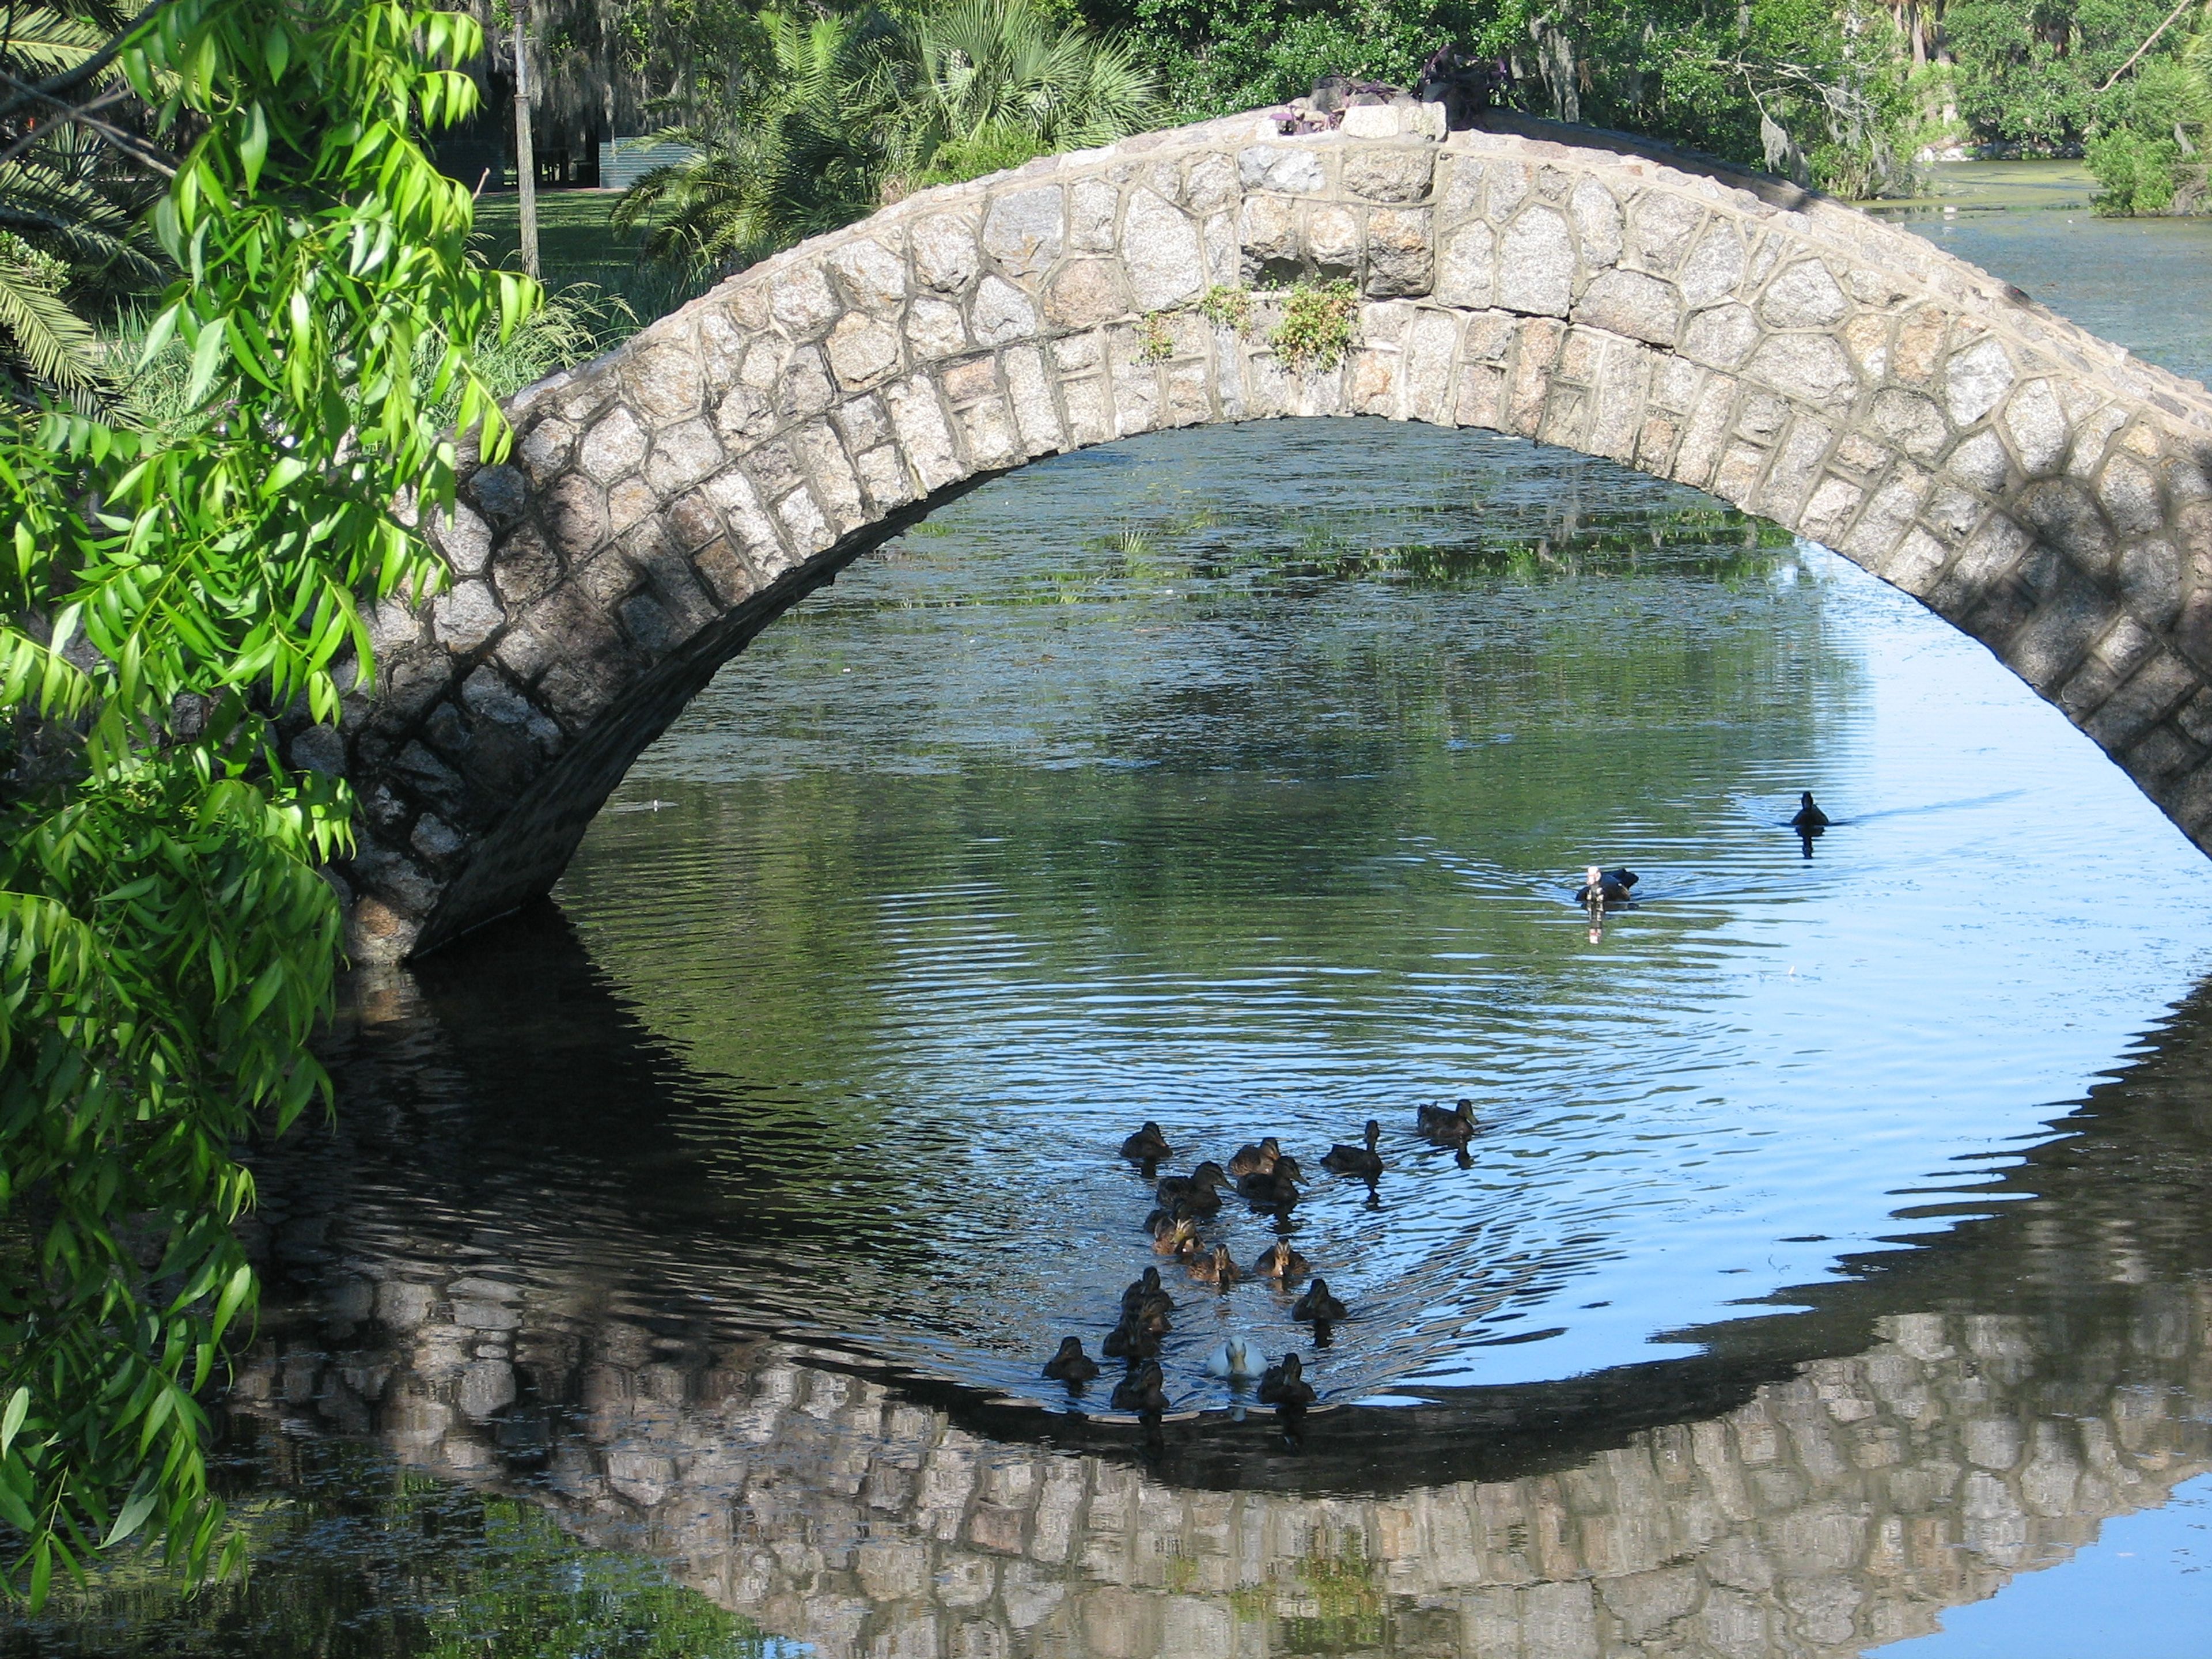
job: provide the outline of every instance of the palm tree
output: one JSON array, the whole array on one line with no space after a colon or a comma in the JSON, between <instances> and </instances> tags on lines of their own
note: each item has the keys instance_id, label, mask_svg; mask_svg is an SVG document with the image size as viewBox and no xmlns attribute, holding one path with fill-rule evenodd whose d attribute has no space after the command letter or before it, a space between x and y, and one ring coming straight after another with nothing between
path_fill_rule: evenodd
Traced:
<instances>
[{"instance_id":1,"label":"palm tree","mask_svg":"<svg viewBox=\"0 0 2212 1659\"><path fill-rule=\"evenodd\" d=\"M803 18L772 12L761 14L767 48L758 72L711 124L672 130L663 137L694 146L691 157L648 174L616 207L617 226L651 224L647 255L738 269L805 237L848 224L915 188L980 176L1050 152L1103 143L1146 125L1160 105L1156 82L1121 42L1048 20L1030 0L951 0L910 25L878 12Z\"/></svg>"},{"instance_id":2,"label":"palm tree","mask_svg":"<svg viewBox=\"0 0 2212 1659\"><path fill-rule=\"evenodd\" d=\"M148 181L119 167L114 146L74 121L46 119L47 109L34 103L16 120L0 123L0 367L15 379L85 406L112 399L120 383L94 331L70 302L70 291L152 278L158 268L137 211ZM0 21L0 68L19 86L96 64L123 20L101 6L80 3L62 7L32 5L10 9ZM71 88L70 96L91 107L114 102L100 94L123 90L120 76L111 62Z\"/></svg>"}]
</instances>

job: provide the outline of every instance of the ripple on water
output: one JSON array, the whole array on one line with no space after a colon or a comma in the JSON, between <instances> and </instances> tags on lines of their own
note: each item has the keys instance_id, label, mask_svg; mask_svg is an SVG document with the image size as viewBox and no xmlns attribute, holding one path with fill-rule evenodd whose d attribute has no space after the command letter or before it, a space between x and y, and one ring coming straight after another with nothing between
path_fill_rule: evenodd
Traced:
<instances>
[{"instance_id":1,"label":"ripple on water","mask_svg":"<svg viewBox=\"0 0 2212 1659\"><path fill-rule=\"evenodd\" d=\"M1939 1224L1893 1212L1959 1197L2112 1061L2207 960L2203 861L2096 751L1970 641L1839 561L1623 470L1498 439L1371 423L1310 422L1162 434L1039 465L967 496L763 635L641 762L616 799L664 807L601 817L559 895L598 965L686 1073L665 1182L629 1188L633 1221L665 1206L667 1245L624 1261L636 1285L689 1291L998 1392L1037 1397L1036 1364L1068 1330L1095 1348L1121 1286L1146 1263L1147 1185L1114 1152L1140 1118L1158 1119L1182 1152L1170 1169L1274 1132L1316 1177L1286 1229L1354 1309L1314 1367L1334 1398L1559 1376L1687 1351L1683 1333L1821 1276L1869 1243ZM1182 1404L1225 1401L1199 1361L1232 1328L1273 1353L1313 1346L1276 1293L1180 1284L1169 1382ZM1590 859L1638 868L1639 899L1592 945L1566 891ZM1414 1104L1468 1094L1484 1122L1468 1169L1412 1135ZM1316 1164L1373 1115L1389 1168L1374 1193ZM1213 1230L1249 1264L1277 1228L1232 1200ZM1808 787L1838 820L1808 857L1781 824Z\"/></svg>"}]
</instances>

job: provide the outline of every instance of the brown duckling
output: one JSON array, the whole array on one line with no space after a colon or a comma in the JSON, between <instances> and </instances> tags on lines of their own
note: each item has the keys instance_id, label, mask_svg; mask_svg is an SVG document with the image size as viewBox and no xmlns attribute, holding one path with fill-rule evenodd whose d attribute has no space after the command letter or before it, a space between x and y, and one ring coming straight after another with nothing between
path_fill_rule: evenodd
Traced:
<instances>
[{"instance_id":1,"label":"brown duckling","mask_svg":"<svg viewBox=\"0 0 2212 1659\"><path fill-rule=\"evenodd\" d=\"M1286 1355L1278 1363L1267 1368L1262 1375L1256 1395L1261 1403L1292 1413L1304 1411L1316 1401L1315 1389L1304 1380L1302 1362L1295 1353Z\"/></svg>"},{"instance_id":2,"label":"brown duckling","mask_svg":"<svg viewBox=\"0 0 2212 1659\"><path fill-rule=\"evenodd\" d=\"M1277 1138L1269 1135L1256 1144L1247 1144L1234 1153L1227 1164L1227 1174L1232 1177L1241 1177L1250 1173L1271 1171L1281 1153Z\"/></svg>"},{"instance_id":3,"label":"brown duckling","mask_svg":"<svg viewBox=\"0 0 2212 1659\"><path fill-rule=\"evenodd\" d=\"M1370 1119L1365 1125L1364 1146L1334 1143L1322 1161L1323 1167L1334 1172L1372 1179L1382 1172L1384 1166L1377 1148L1381 1128L1378 1120Z\"/></svg>"},{"instance_id":4,"label":"brown duckling","mask_svg":"<svg viewBox=\"0 0 2212 1659\"><path fill-rule=\"evenodd\" d=\"M1121 1157L1139 1163L1156 1163L1172 1156L1173 1150L1157 1122L1147 1120L1137 1132L1127 1137L1121 1146Z\"/></svg>"},{"instance_id":5,"label":"brown duckling","mask_svg":"<svg viewBox=\"0 0 2212 1659\"><path fill-rule=\"evenodd\" d=\"M1162 1212L1155 1212L1161 1216L1158 1224L1152 1228L1153 1249L1160 1255L1188 1260L1201 1247L1195 1224L1190 1218L1168 1216Z\"/></svg>"},{"instance_id":6,"label":"brown duckling","mask_svg":"<svg viewBox=\"0 0 2212 1659\"><path fill-rule=\"evenodd\" d=\"M1042 1375L1047 1378L1063 1382L1072 1388L1078 1388L1098 1376L1099 1366L1084 1352L1079 1338L1072 1335L1063 1338L1057 1353L1042 1366Z\"/></svg>"},{"instance_id":7,"label":"brown duckling","mask_svg":"<svg viewBox=\"0 0 2212 1659\"><path fill-rule=\"evenodd\" d=\"M1214 1285L1225 1294L1243 1275L1236 1265L1225 1243L1217 1243L1211 1254L1201 1256L1189 1263L1189 1272L1202 1282Z\"/></svg>"},{"instance_id":8,"label":"brown duckling","mask_svg":"<svg viewBox=\"0 0 2212 1659\"><path fill-rule=\"evenodd\" d=\"M1311 1263L1285 1239L1278 1238L1255 1260L1252 1270L1252 1277L1274 1279L1281 1285L1310 1273Z\"/></svg>"},{"instance_id":9,"label":"brown duckling","mask_svg":"<svg viewBox=\"0 0 2212 1659\"><path fill-rule=\"evenodd\" d=\"M1316 1277L1306 1292L1292 1308L1292 1316L1296 1321L1319 1323L1328 1323L1345 1320L1348 1316L1348 1311L1344 1304L1329 1291L1326 1279Z\"/></svg>"},{"instance_id":10,"label":"brown duckling","mask_svg":"<svg viewBox=\"0 0 2212 1659\"><path fill-rule=\"evenodd\" d=\"M1109 1402L1115 1410L1132 1412L1142 1416L1158 1415L1170 1405L1164 1392L1163 1373L1157 1361L1148 1358L1134 1367L1115 1389Z\"/></svg>"},{"instance_id":11,"label":"brown duckling","mask_svg":"<svg viewBox=\"0 0 2212 1659\"><path fill-rule=\"evenodd\" d=\"M1462 1097L1452 1109L1424 1103L1418 1109L1417 1132L1425 1139L1440 1145L1463 1146L1476 1131L1473 1100Z\"/></svg>"}]
</instances>

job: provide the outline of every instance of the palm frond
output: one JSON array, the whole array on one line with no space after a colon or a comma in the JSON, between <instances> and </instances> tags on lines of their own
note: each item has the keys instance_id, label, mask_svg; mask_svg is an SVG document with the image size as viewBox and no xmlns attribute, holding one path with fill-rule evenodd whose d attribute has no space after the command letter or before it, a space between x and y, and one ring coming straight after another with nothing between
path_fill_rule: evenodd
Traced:
<instances>
[{"instance_id":1,"label":"palm frond","mask_svg":"<svg viewBox=\"0 0 2212 1659\"><path fill-rule=\"evenodd\" d=\"M32 378L82 408L112 398L117 389L105 352L93 328L70 308L48 272L31 260L0 251L0 343Z\"/></svg>"}]
</instances>

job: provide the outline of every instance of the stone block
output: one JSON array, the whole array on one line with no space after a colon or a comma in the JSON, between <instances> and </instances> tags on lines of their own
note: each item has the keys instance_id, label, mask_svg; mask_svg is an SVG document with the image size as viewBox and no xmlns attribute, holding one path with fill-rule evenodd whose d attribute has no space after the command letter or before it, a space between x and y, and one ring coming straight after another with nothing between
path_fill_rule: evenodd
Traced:
<instances>
[{"instance_id":1,"label":"stone block","mask_svg":"<svg viewBox=\"0 0 2212 1659\"><path fill-rule=\"evenodd\" d=\"M1747 270L1747 253L1741 234L1734 222L1725 218L1716 218L1705 228L1680 264L1676 281L1686 302L1693 309L1705 307L1735 296L1743 282Z\"/></svg>"},{"instance_id":2,"label":"stone block","mask_svg":"<svg viewBox=\"0 0 2212 1659\"><path fill-rule=\"evenodd\" d=\"M1064 263L1048 284L1044 302L1046 315L1053 324L1061 328L1090 329L1128 314L1132 308L1126 275L1120 261L1103 258L1073 258Z\"/></svg>"},{"instance_id":3,"label":"stone block","mask_svg":"<svg viewBox=\"0 0 2212 1659\"><path fill-rule=\"evenodd\" d=\"M1643 273L1617 268L1600 271L1589 283L1572 308L1576 322L1652 344L1672 346L1679 337L1680 303L1673 285Z\"/></svg>"},{"instance_id":4,"label":"stone block","mask_svg":"<svg viewBox=\"0 0 2212 1659\"><path fill-rule=\"evenodd\" d=\"M812 340L825 334L842 309L821 268L800 262L786 264L769 283L769 307L775 324L793 340Z\"/></svg>"},{"instance_id":5,"label":"stone block","mask_svg":"<svg viewBox=\"0 0 2212 1659\"><path fill-rule=\"evenodd\" d=\"M1840 414L1848 410L1859 389L1855 369L1841 344L1832 337L1816 334L1771 335L1755 349L1745 368L1746 377L1765 384L1786 397Z\"/></svg>"},{"instance_id":6,"label":"stone block","mask_svg":"<svg viewBox=\"0 0 2212 1659\"><path fill-rule=\"evenodd\" d=\"M1342 167L1343 188L1347 194L1377 204L1407 204L1425 201L1431 194L1437 152L1431 145L1421 144L1360 147L1346 151Z\"/></svg>"},{"instance_id":7,"label":"stone block","mask_svg":"<svg viewBox=\"0 0 2212 1659\"><path fill-rule=\"evenodd\" d=\"M1624 215L1612 192L1595 177L1585 174L1575 183L1567 200L1584 270L1613 266L1623 252Z\"/></svg>"},{"instance_id":8,"label":"stone block","mask_svg":"<svg viewBox=\"0 0 2212 1659\"><path fill-rule=\"evenodd\" d=\"M1428 293L1433 282L1432 216L1426 208L1376 208L1369 211L1367 224L1367 275L1364 291L1374 297L1421 295Z\"/></svg>"},{"instance_id":9,"label":"stone block","mask_svg":"<svg viewBox=\"0 0 2212 1659\"><path fill-rule=\"evenodd\" d=\"M1680 334L1680 354L1692 363L1731 370L1741 368L1761 337L1756 319L1748 307L1731 302L1692 316Z\"/></svg>"},{"instance_id":10,"label":"stone block","mask_svg":"<svg viewBox=\"0 0 2212 1659\"><path fill-rule=\"evenodd\" d=\"M1195 297L1206 288L1206 271L1197 224L1186 214L1150 190L1132 191L1123 216L1122 256L1132 297L1138 309L1154 312Z\"/></svg>"},{"instance_id":11,"label":"stone block","mask_svg":"<svg viewBox=\"0 0 2212 1659\"><path fill-rule=\"evenodd\" d=\"M866 237L851 240L834 247L826 257L850 305L882 315L894 313L904 302L909 292L904 260L879 241Z\"/></svg>"},{"instance_id":12,"label":"stone block","mask_svg":"<svg viewBox=\"0 0 2212 1659\"><path fill-rule=\"evenodd\" d=\"M830 365L839 386L848 392L868 388L898 372L902 363L900 337L885 320L855 311L844 317L832 331L827 347Z\"/></svg>"},{"instance_id":13,"label":"stone block","mask_svg":"<svg viewBox=\"0 0 2212 1659\"><path fill-rule=\"evenodd\" d=\"M1931 460L1942 454L1950 441L1951 431L1942 410L1932 399L1918 392L1892 387L1876 392L1869 410L1869 422L1884 442L1922 459Z\"/></svg>"},{"instance_id":14,"label":"stone block","mask_svg":"<svg viewBox=\"0 0 2212 1659\"><path fill-rule=\"evenodd\" d=\"M1818 258L1805 258L1786 265L1768 283L1757 307L1761 319L1770 327L1783 329L1830 329L1844 319L1850 304L1826 268Z\"/></svg>"},{"instance_id":15,"label":"stone block","mask_svg":"<svg viewBox=\"0 0 2212 1659\"><path fill-rule=\"evenodd\" d=\"M1314 204L1306 210L1303 245L1305 256L1321 273L1330 277L1347 276L1358 268L1364 240L1359 215L1351 208L1334 203Z\"/></svg>"},{"instance_id":16,"label":"stone block","mask_svg":"<svg viewBox=\"0 0 2212 1659\"><path fill-rule=\"evenodd\" d=\"M1568 313L1576 266L1574 247L1565 216L1549 206L1532 206L1514 220L1501 238L1497 280L1497 304L1509 310L1538 315L1565 318Z\"/></svg>"},{"instance_id":17,"label":"stone block","mask_svg":"<svg viewBox=\"0 0 2212 1659\"><path fill-rule=\"evenodd\" d=\"M627 407L618 405L591 428L584 437L578 461L586 474L603 484L611 483L634 470L643 459L648 447L647 433Z\"/></svg>"},{"instance_id":18,"label":"stone block","mask_svg":"<svg viewBox=\"0 0 2212 1659\"><path fill-rule=\"evenodd\" d=\"M1326 188L1327 179L1321 155L1315 149L1304 146L1265 144L1249 147L1239 153L1237 162L1244 190L1297 195L1318 193Z\"/></svg>"},{"instance_id":19,"label":"stone block","mask_svg":"<svg viewBox=\"0 0 2212 1659\"><path fill-rule=\"evenodd\" d=\"M1947 408L1954 423L1964 428L1979 421L1997 405L2017 376L2001 342L1987 336L1977 343L1951 355L1945 366L1944 393Z\"/></svg>"},{"instance_id":20,"label":"stone block","mask_svg":"<svg viewBox=\"0 0 2212 1659\"><path fill-rule=\"evenodd\" d=\"M1435 297L1443 303L1466 307L1487 307L1492 303L1495 291L1496 234L1488 223L1478 219L1469 221L1444 237L1435 286Z\"/></svg>"},{"instance_id":21,"label":"stone block","mask_svg":"<svg viewBox=\"0 0 2212 1659\"><path fill-rule=\"evenodd\" d=\"M1672 276L1690 249L1705 216L1705 210L1695 201L1664 190L1654 190L1643 196L1632 207L1623 257L1656 274Z\"/></svg>"},{"instance_id":22,"label":"stone block","mask_svg":"<svg viewBox=\"0 0 2212 1659\"><path fill-rule=\"evenodd\" d=\"M1039 276L1058 258L1065 245L1065 192L1060 185L1048 185L1014 191L993 197L984 216L981 245L1004 272L1015 276Z\"/></svg>"},{"instance_id":23,"label":"stone block","mask_svg":"<svg viewBox=\"0 0 2212 1659\"><path fill-rule=\"evenodd\" d=\"M981 271L981 257L975 220L966 212L933 214L916 220L909 231L909 248L915 276L922 285L943 295L963 293Z\"/></svg>"}]
</instances>

